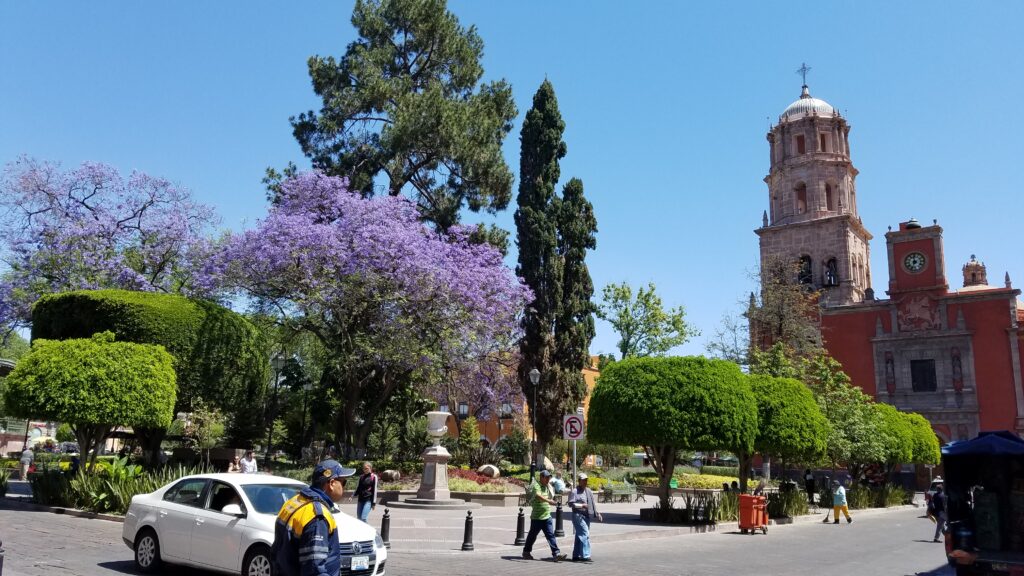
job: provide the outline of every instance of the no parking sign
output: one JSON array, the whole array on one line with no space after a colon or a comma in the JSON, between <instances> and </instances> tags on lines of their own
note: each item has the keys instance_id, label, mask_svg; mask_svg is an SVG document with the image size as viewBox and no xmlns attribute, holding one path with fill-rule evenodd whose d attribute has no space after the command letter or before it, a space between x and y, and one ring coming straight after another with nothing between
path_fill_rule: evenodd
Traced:
<instances>
[{"instance_id":1,"label":"no parking sign","mask_svg":"<svg viewBox=\"0 0 1024 576\"><path fill-rule=\"evenodd\" d=\"M567 440L578 440L583 438L584 434L584 424L582 415L574 414L566 414L563 419L563 437Z\"/></svg>"}]
</instances>

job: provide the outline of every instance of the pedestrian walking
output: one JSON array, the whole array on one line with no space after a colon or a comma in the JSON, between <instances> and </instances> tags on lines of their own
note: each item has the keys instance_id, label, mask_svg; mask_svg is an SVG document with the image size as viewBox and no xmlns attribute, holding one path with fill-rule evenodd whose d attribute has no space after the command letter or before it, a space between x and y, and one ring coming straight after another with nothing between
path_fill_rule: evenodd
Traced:
<instances>
[{"instance_id":1,"label":"pedestrian walking","mask_svg":"<svg viewBox=\"0 0 1024 576\"><path fill-rule=\"evenodd\" d=\"M364 462L362 468L363 472L359 479L356 490L357 502L357 517L364 522L368 522L368 517L371 510L375 508L376 503L378 479L377 475L373 471L371 462Z\"/></svg>"},{"instance_id":2,"label":"pedestrian walking","mask_svg":"<svg viewBox=\"0 0 1024 576\"><path fill-rule=\"evenodd\" d=\"M816 490L816 484L814 476L810 469L806 469L804 474L805 488L809 504L814 505L814 497Z\"/></svg>"},{"instance_id":3,"label":"pedestrian walking","mask_svg":"<svg viewBox=\"0 0 1024 576\"><path fill-rule=\"evenodd\" d=\"M574 543L572 557L573 562L592 562L589 536L591 520L595 518L603 523L603 516L597 511L595 494L588 488L588 476L584 473L579 473L577 485L570 493L568 497L568 504L572 513L572 521L574 529Z\"/></svg>"},{"instance_id":4,"label":"pedestrian walking","mask_svg":"<svg viewBox=\"0 0 1024 576\"><path fill-rule=\"evenodd\" d=\"M336 522L331 512L334 503L340 502L343 498L346 478L354 474L356 470L342 467L336 460L325 460L316 465L310 486L304 489L283 504L276 521L274 541L271 548L271 560L274 565L273 574L280 576L334 576L340 573L342 557Z\"/></svg>"},{"instance_id":5,"label":"pedestrian walking","mask_svg":"<svg viewBox=\"0 0 1024 576\"><path fill-rule=\"evenodd\" d=\"M850 515L848 508L845 489L838 480L834 480L832 484L833 488L833 508L834 524L840 524L839 517L841 511L843 513L848 523L852 523L852 518Z\"/></svg>"},{"instance_id":6,"label":"pedestrian walking","mask_svg":"<svg viewBox=\"0 0 1024 576\"><path fill-rule=\"evenodd\" d=\"M241 473L241 460L236 454L228 464L227 473Z\"/></svg>"},{"instance_id":7,"label":"pedestrian walking","mask_svg":"<svg viewBox=\"0 0 1024 576\"><path fill-rule=\"evenodd\" d=\"M26 447L24 451L22 452L20 460L21 470L21 479L25 482L28 478L29 470L34 460L34 451Z\"/></svg>"},{"instance_id":8,"label":"pedestrian walking","mask_svg":"<svg viewBox=\"0 0 1024 576\"><path fill-rule=\"evenodd\" d=\"M551 516L551 507L555 502L550 484L552 476L550 471L543 469L532 483L528 486L527 493L532 507L530 526L522 554L523 559L532 560L532 549L539 533L543 532L551 550L553 561L558 562L565 559L566 555L561 553L554 533L553 520Z\"/></svg>"},{"instance_id":9,"label":"pedestrian walking","mask_svg":"<svg viewBox=\"0 0 1024 576\"><path fill-rule=\"evenodd\" d=\"M240 462L242 473L251 474L257 473L258 469L256 459L255 459L253 450L247 450L244 456Z\"/></svg>"},{"instance_id":10,"label":"pedestrian walking","mask_svg":"<svg viewBox=\"0 0 1024 576\"><path fill-rule=\"evenodd\" d=\"M939 484L929 503L928 510L929 514L935 518L936 525L933 540L935 542L940 542L940 536L944 531L947 521L947 500L943 490L943 486Z\"/></svg>"}]
</instances>

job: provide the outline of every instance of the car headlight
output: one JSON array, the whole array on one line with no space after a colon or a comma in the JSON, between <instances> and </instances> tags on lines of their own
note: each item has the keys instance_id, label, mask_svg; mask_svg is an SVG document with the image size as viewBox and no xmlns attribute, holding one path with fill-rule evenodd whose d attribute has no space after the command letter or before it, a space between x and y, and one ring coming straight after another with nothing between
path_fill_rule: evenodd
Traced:
<instances>
[{"instance_id":1,"label":"car headlight","mask_svg":"<svg viewBox=\"0 0 1024 576\"><path fill-rule=\"evenodd\" d=\"M380 535L378 534L376 535L375 536L375 543L376 547L380 548L384 547L384 543Z\"/></svg>"}]
</instances>

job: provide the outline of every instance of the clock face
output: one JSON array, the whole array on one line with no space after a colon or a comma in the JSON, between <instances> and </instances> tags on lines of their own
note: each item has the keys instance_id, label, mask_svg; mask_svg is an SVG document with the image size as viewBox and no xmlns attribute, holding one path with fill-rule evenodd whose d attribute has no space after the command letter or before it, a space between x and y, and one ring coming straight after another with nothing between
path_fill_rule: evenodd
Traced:
<instances>
[{"instance_id":1,"label":"clock face","mask_svg":"<svg viewBox=\"0 0 1024 576\"><path fill-rule=\"evenodd\" d=\"M909 272L916 273L924 269L926 263L926 259L924 255L918 252L914 252L907 255L904 259L904 266Z\"/></svg>"}]
</instances>

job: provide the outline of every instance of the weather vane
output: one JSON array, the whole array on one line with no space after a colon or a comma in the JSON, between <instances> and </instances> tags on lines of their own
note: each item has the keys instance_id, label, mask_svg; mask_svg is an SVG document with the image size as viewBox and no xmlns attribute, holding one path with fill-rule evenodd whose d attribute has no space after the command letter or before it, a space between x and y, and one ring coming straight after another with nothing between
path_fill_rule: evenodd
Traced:
<instances>
[{"instance_id":1,"label":"weather vane","mask_svg":"<svg viewBox=\"0 0 1024 576\"><path fill-rule=\"evenodd\" d=\"M795 72L801 74L803 79L803 85L807 85L806 79L807 73L812 69L805 64L807 63L802 63L802 67Z\"/></svg>"}]
</instances>

